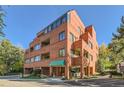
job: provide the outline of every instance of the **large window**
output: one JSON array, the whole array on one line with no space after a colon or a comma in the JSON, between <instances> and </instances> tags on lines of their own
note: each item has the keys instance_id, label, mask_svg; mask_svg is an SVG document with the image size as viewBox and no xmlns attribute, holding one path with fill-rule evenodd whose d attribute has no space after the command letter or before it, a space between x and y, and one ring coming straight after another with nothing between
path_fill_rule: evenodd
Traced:
<instances>
[{"instance_id":1,"label":"large window","mask_svg":"<svg viewBox=\"0 0 124 93\"><path fill-rule=\"evenodd\" d=\"M64 48L60 50L59 51L59 56L61 57L65 56L65 49Z\"/></svg>"},{"instance_id":2,"label":"large window","mask_svg":"<svg viewBox=\"0 0 124 93\"><path fill-rule=\"evenodd\" d=\"M34 50L39 50L40 48L40 44L36 44L34 48Z\"/></svg>"},{"instance_id":3,"label":"large window","mask_svg":"<svg viewBox=\"0 0 124 93\"><path fill-rule=\"evenodd\" d=\"M41 57L39 56L35 56L34 59L35 62L40 61Z\"/></svg>"},{"instance_id":4,"label":"large window","mask_svg":"<svg viewBox=\"0 0 124 93\"><path fill-rule=\"evenodd\" d=\"M70 35L70 40L72 44L76 39L76 38L71 32Z\"/></svg>"},{"instance_id":5,"label":"large window","mask_svg":"<svg viewBox=\"0 0 124 93\"><path fill-rule=\"evenodd\" d=\"M59 34L59 39L60 41L65 39L65 32L64 31L60 33Z\"/></svg>"}]
</instances>

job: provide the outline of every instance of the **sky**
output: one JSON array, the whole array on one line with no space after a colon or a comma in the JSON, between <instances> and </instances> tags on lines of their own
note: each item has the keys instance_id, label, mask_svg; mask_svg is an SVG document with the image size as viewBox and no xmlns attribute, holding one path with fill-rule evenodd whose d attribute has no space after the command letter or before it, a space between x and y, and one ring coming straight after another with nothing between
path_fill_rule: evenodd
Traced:
<instances>
[{"instance_id":1,"label":"sky","mask_svg":"<svg viewBox=\"0 0 124 93\"><path fill-rule=\"evenodd\" d=\"M4 29L5 35L6 33L6 38L10 40L13 44L21 47L26 49L27 48L29 47L29 43L36 37L36 33L40 31L45 27L55 20L57 18L69 10L74 9L75 9L83 22L85 26L92 25L96 28L95 29L97 37L98 44L100 45L104 42L106 44L110 43L112 38L112 33L116 33L117 27L121 26L120 25L121 18L124 14L124 6L88 6L84 5L78 6L42 6L36 6L32 5L34 6L3 6L3 8L5 12L6 15L4 19L5 19L5 22L6 26Z\"/></svg>"}]
</instances>

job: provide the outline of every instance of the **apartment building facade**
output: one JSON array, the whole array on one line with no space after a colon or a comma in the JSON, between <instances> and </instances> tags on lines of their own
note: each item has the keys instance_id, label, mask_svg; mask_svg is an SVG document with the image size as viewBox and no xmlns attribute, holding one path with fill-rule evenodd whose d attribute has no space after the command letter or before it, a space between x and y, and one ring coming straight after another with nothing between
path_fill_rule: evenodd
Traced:
<instances>
[{"instance_id":1,"label":"apartment building facade","mask_svg":"<svg viewBox=\"0 0 124 93\"><path fill-rule=\"evenodd\" d=\"M64 76L68 79L70 79L73 75L75 73L81 78L86 75L87 76L89 76L95 74L95 65L97 60L98 52L98 46L96 38L96 34L93 26L91 25L87 27L86 28L75 10L70 10L63 15L61 16L45 28L42 31L38 32L36 38L29 44L29 48L26 50L25 54L24 73L27 74L31 73L34 70L39 69L40 73L49 76Z\"/></svg>"}]
</instances>

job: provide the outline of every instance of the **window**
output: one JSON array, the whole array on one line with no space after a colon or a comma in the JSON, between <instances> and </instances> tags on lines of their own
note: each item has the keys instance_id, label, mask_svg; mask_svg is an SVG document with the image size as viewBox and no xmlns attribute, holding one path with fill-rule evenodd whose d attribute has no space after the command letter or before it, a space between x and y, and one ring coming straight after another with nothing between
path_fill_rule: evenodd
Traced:
<instances>
[{"instance_id":1,"label":"window","mask_svg":"<svg viewBox=\"0 0 124 93\"><path fill-rule=\"evenodd\" d=\"M31 60L31 62L34 62L34 57L32 57Z\"/></svg>"},{"instance_id":2,"label":"window","mask_svg":"<svg viewBox=\"0 0 124 93\"><path fill-rule=\"evenodd\" d=\"M93 57L90 53L89 56L90 61L93 61Z\"/></svg>"},{"instance_id":3,"label":"window","mask_svg":"<svg viewBox=\"0 0 124 93\"><path fill-rule=\"evenodd\" d=\"M32 46L30 49L30 51L31 53L34 49Z\"/></svg>"},{"instance_id":4,"label":"window","mask_svg":"<svg viewBox=\"0 0 124 93\"><path fill-rule=\"evenodd\" d=\"M47 31L50 32L51 30L51 26L48 26Z\"/></svg>"},{"instance_id":5,"label":"window","mask_svg":"<svg viewBox=\"0 0 124 93\"><path fill-rule=\"evenodd\" d=\"M67 19L69 23L70 22L71 16L69 12L67 15Z\"/></svg>"},{"instance_id":6,"label":"window","mask_svg":"<svg viewBox=\"0 0 124 93\"><path fill-rule=\"evenodd\" d=\"M67 21L67 17L68 16L64 15L61 20L62 22L63 23Z\"/></svg>"},{"instance_id":7,"label":"window","mask_svg":"<svg viewBox=\"0 0 124 93\"><path fill-rule=\"evenodd\" d=\"M60 32L59 35L59 39L60 41L65 39L65 32Z\"/></svg>"},{"instance_id":8,"label":"window","mask_svg":"<svg viewBox=\"0 0 124 93\"><path fill-rule=\"evenodd\" d=\"M34 48L34 50L39 50L40 48L40 44L36 44Z\"/></svg>"},{"instance_id":9,"label":"window","mask_svg":"<svg viewBox=\"0 0 124 93\"><path fill-rule=\"evenodd\" d=\"M65 56L65 49L61 49L60 51L59 49L59 56L61 57Z\"/></svg>"},{"instance_id":10,"label":"window","mask_svg":"<svg viewBox=\"0 0 124 93\"><path fill-rule=\"evenodd\" d=\"M85 58L89 58L89 55L87 51L85 49L84 52L84 56Z\"/></svg>"},{"instance_id":11,"label":"window","mask_svg":"<svg viewBox=\"0 0 124 93\"><path fill-rule=\"evenodd\" d=\"M57 28L61 23L61 20L59 19L56 24Z\"/></svg>"},{"instance_id":12,"label":"window","mask_svg":"<svg viewBox=\"0 0 124 93\"><path fill-rule=\"evenodd\" d=\"M92 50L93 46L92 43L89 41L88 40L88 45Z\"/></svg>"},{"instance_id":13,"label":"window","mask_svg":"<svg viewBox=\"0 0 124 93\"><path fill-rule=\"evenodd\" d=\"M70 34L70 41L73 43L76 39L76 38L71 32Z\"/></svg>"},{"instance_id":14,"label":"window","mask_svg":"<svg viewBox=\"0 0 124 93\"><path fill-rule=\"evenodd\" d=\"M81 28L79 26L77 30L80 34L81 31Z\"/></svg>"},{"instance_id":15,"label":"window","mask_svg":"<svg viewBox=\"0 0 124 93\"><path fill-rule=\"evenodd\" d=\"M81 36L82 34L82 32L80 27L79 26L77 30L80 34Z\"/></svg>"},{"instance_id":16,"label":"window","mask_svg":"<svg viewBox=\"0 0 124 93\"><path fill-rule=\"evenodd\" d=\"M47 29L44 29L44 33L46 34L47 33Z\"/></svg>"},{"instance_id":17,"label":"window","mask_svg":"<svg viewBox=\"0 0 124 93\"><path fill-rule=\"evenodd\" d=\"M40 56L35 56L34 59L35 62L40 61L41 56L40 58Z\"/></svg>"},{"instance_id":18,"label":"window","mask_svg":"<svg viewBox=\"0 0 124 93\"><path fill-rule=\"evenodd\" d=\"M71 48L71 57L79 57L80 55L80 49L76 48L78 49L72 50Z\"/></svg>"},{"instance_id":19,"label":"window","mask_svg":"<svg viewBox=\"0 0 124 93\"><path fill-rule=\"evenodd\" d=\"M52 29L54 29L58 26L57 25L55 21L52 25Z\"/></svg>"},{"instance_id":20,"label":"window","mask_svg":"<svg viewBox=\"0 0 124 93\"><path fill-rule=\"evenodd\" d=\"M74 50L71 50L70 52L70 56L73 57L74 55Z\"/></svg>"},{"instance_id":21,"label":"window","mask_svg":"<svg viewBox=\"0 0 124 93\"><path fill-rule=\"evenodd\" d=\"M30 63L30 59L26 59L25 63Z\"/></svg>"}]
</instances>

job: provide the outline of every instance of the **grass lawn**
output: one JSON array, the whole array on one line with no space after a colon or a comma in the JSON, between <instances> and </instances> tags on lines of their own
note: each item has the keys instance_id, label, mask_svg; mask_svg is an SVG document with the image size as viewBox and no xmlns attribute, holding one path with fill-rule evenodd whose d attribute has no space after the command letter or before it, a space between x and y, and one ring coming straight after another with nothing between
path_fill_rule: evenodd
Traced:
<instances>
[{"instance_id":1,"label":"grass lawn","mask_svg":"<svg viewBox=\"0 0 124 93\"><path fill-rule=\"evenodd\" d=\"M124 77L123 77L120 75L113 75L112 78L115 79L124 79Z\"/></svg>"},{"instance_id":2,"label":"grass lawn","mask_svg":"<svg viewBox=\"0 0 124 93\"><path fill-rule=\"evenodd\" d=\"M24 77L21 78L25 79L41 79L41 77L37 76L28 76Z\"/></svg>"}]
</instances>

